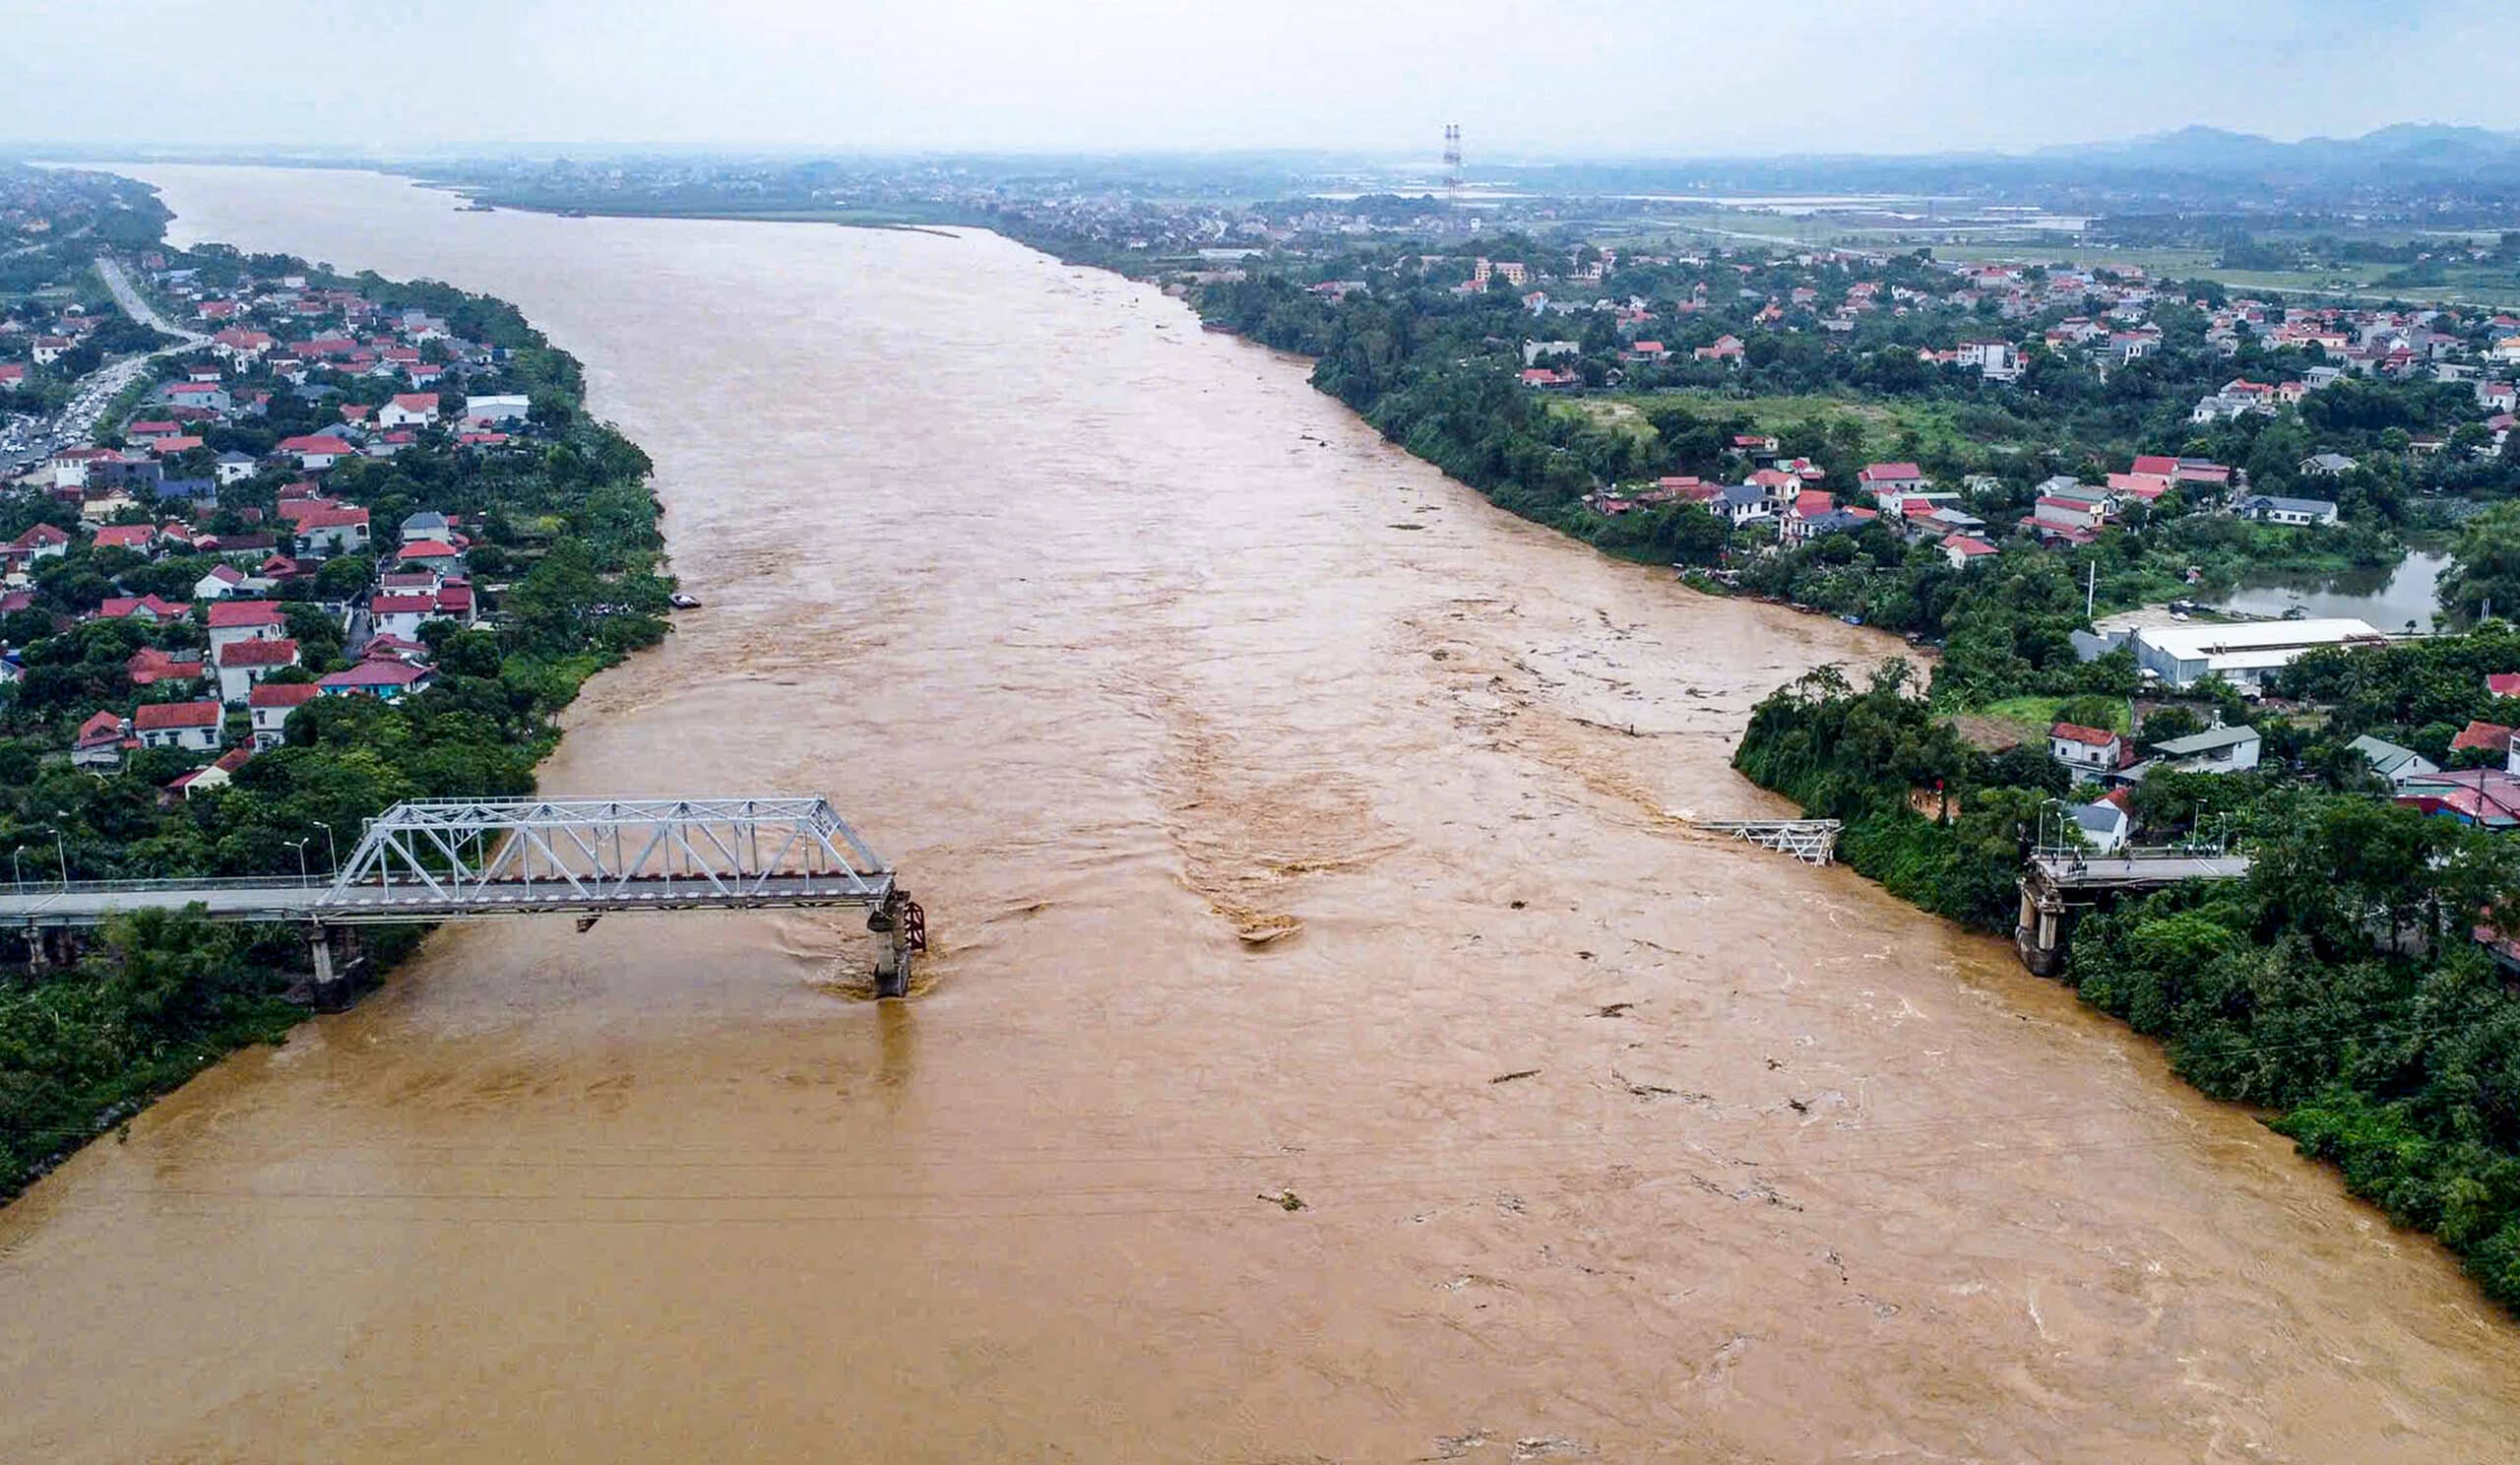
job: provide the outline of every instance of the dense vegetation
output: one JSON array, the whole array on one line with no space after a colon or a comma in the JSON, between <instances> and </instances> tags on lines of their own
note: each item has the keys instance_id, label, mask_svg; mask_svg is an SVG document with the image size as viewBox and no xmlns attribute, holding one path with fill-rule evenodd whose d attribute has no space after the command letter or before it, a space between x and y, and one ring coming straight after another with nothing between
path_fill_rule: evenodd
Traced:
<instances>
[{"instance_id":1,"label":"dense vegetation","mask_svg":"<svg viewBox=\"0 0 2520 1465\"><path fill-rule=\"evenodd\" d=\"M0 621L0 635L25 647L26 678L0 713L0 846L29 879L230 875L289 870L304 844L320 860L336 837L345 849L366 819L400 798L524 793L557 732L553 718L593 671L664 635L668 594L646 455L585 413L579 368L505 303L439 286L331 277L299 263L208 250L184 262L212 272L308 273L318 285L347 285L390 306L417 305L504 354L496 372L473 377L472 390L525 392L534 400L530 453L461 452L438 433L392 458L349 461L326 475L326 492L367 507L386 532L416 508L464 514L476 540L469 560L495 620L468 630L440 620L422 628L438 673L430 688L392 704L365 697L319 698L289 719L287 744L252 758L216 796L160 801L158 786L199 758L144 748L106 777L76 770L59 758L69 730L97 708L131 702L124 663L141 645L198 651L201 625L73 620L111 593L183 598L213 560L186 554L158 561L86 543L39 566L34 605ZM114 925L75 968L0 977L0 1196L15 1191L67 1144L238 1042L277 1036L292 1011L278 999L306 951L295 931L247 931L156 915ZM340 605L364 591L374 564L352 554L279 592L307 664L274 678L302 680L343 666ZM267 419L212 429L205 452L267 453L281 436L319 429L336 402L276 398ZM272 510L278 485L296 475L275 471L224 491L211 531L247 529L246 509ZM41 518L67 524L74 513L28 495L0 505L0 538ZM343 388L349 400L381 400L388 383L356 380Z\"/></svg>"},{"instance_id":2,"label":"dense vegetation","mask_svg":"<svg viewBox=\"0 0 2520 1465\"><path fill-rule=\"evenodd\" d=\"M2495 621L2476 635L2303 656L2278 686L2319 712L2264 713L2223 692L2211 711L2172 704L2153 711L2145 735L2190 732L2208 714L2254 721L2267 739L2270 763L2251 774L2156 774L2135 787L2133 816L2149 842L2170 843L2210 831L2235 835L2254 860L2245 882L2174 889L2079 922L2065 978L2087 1001L2165 1041L2178 1071L2209 1093L2265 1107L2305 1152L2339 1164L2354 1189L2455 1247L2489 1295L2520 1310L2520 1002L2471 932L2520 900L2520 856L2500 837L2383 800L2367 764L2346 744L2364 732L2387 736L2448 761L2449 737L2471 717L2512 717L2520 705L2486 692L2486 674L2520 669L2520 634ZM2033 836L2063 837L2050 801L2069 793L2067 775L2035 743L1991 754L1972 748L1919 695L1905 664L1889 663L1860 690L1827 668L1780 691L1758 707L1735 760L1745 775L1847 826L1839 849L1851 864L1919 906L1994 932L2014 923L2016 872ZM2061 709L2071 719L2103 723L2104 704Z\"/></svg>"}]
</instances>

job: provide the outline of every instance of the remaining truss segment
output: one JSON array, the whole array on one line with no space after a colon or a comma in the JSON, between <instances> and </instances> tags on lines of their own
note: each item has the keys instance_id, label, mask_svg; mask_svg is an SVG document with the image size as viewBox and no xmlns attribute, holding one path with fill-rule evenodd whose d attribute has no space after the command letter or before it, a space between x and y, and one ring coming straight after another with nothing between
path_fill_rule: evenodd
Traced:
<instances>
[{"instance_id":1,"label":"remaining truss segment","mask_svg":"<svg viewBox=\"0 0 2520 1465\"><path fill-rule=\"evenodd\" d=\"M1772 820L1724 820L1702 821L1699 826L1714 831L1732 833L1737 837L1791 855L1808 864L1825 865L1832 861L1841 821L1825 819L1776 819Z\"/></svg>"},{"instance_id":2,"label":"remaining truss segment","mask_svg":"<svg viewBox=\"0 0 2520 1465\"><path fill-rule=\"evenodd\" d=\"M823 798L796 796L686 799L415 800L399 803L370 823L318 907L368 903L381 894L399 893L448 904L534 896L595 905L678 891L726 903L769 897L803 876L849 897L880 905L892 894L893 873Z\"/></svg>"}]
</instances>

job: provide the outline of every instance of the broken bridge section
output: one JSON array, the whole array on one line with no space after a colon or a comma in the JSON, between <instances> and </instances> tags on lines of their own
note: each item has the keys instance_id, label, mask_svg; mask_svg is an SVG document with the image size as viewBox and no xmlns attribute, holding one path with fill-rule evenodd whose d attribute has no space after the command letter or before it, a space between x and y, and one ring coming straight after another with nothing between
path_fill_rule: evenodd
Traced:
<instances>
[{"instance_id":1,"label":"broken bridge section","mask_svg":"<svg viewBox=\"0 0 2520 1465\"><path fill-rule=\"evenodd\" d=\"M199 906L212 921L306 922L314 949L319 998L341 990L333 959L332 928L379 924L574 914L586 925L607 914L849 906L868 908L870 928L887 937L876 970L878 993L898 996L907 990L911 956L925 945L924 915L898 885L895 872L821 796L773 796L633 799L436 799L400 802L375 818L330 879L78 882L13 888L0 899L0 921L30 932L97 924L119 910Z\"/></svg>"}]
</instances>

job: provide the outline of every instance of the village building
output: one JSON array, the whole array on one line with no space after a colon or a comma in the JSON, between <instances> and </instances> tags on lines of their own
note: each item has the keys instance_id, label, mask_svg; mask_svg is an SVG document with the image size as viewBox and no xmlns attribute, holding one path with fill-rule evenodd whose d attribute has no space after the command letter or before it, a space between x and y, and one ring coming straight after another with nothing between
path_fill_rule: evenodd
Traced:
<instances>
[{"instance_id":1,"label":"village building","mask_svg":"<svg viewBox=\"0 0 2520 1465\"><path fill-rule=\"evenodd\" d=\"M230 642L215 653L220 698L230 705L246 703L249 693L274 671L300 664L299 649L293 638L278 637Z\"/></svg>"},{"instance_id":2,"label":"village building","mask_svg":"<svg viewBox=\"0 0 2520 1465\"><path fill-rule=\"evenodd\" d=\"M209 700L179 703L143 704L135 710L131 726L140 743L146 747L179 749L189 751L210 751L219 747L222 713L220 702Z\"/></svg>"},{"instance_id":3,"label":"village building","mask_svg":"<svg viewBox=\"0 0 2520 1465\"><path fill-rule=\"evenodd\" d=\"M230 601L213 603L206 609L209 644L214 657L228 645L247 639L280 639L286 635L285 618L280 604L269 601Z\"/></svg>"},{"instance_id":4,"label":"village building","mask_svg":"<svg viewBox=\"0 0 2520 1465\"><path fill-rule=\"evenodd\" d=\"M285 742L285 725L292 712L323 695L322 689L313 682L282 684L264 682L251 687L246 699L252 731L253 746L259 750L279 746Z\"/></svg>"},{"instance_id":5,"label":"village building","mask_svg":"<svg viewBox=\"0 0 2520 1465\"><path fill-rule=\"evenodd\" d=\"M2118 768L2125 760L2126 747L2121 735L2112 731L2060 722L2052 725L2048 736L2050 757L2069 771L2080 776L2097 779Z\"/></svg>"},{"instance_id":6,"label":"village building","mask_svg":"<svg viewBox=\"0 0 2520 1465\"><path fill-rule=\"evenodd\" d=\"M2127 639L2141 669L2173 689L2186 689L2209 675L2218 675L2244 691L2258 688L2266 677L2308 650L2323 647L2384 644L2386 636L2362 620L2350 618L2316 618L2234 624L2181 624L2138 627Z\"/></svg>"}]
</instances>

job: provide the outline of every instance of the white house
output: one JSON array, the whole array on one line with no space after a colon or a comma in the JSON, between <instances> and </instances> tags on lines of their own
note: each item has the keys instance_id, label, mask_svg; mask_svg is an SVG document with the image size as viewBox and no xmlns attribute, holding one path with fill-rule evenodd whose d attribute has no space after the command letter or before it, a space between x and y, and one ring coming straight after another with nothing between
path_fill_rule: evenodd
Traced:
<instances>
[{"instance_id":1,"label":"white house","mask_svg":"<svg viewBox=\"0 0 2520 1465\"><path fill-rule=\"evenodd\" d=\"M354 454L355 449L346 440L334 434L296 435L284 439L279 445L280 452L296 456L302 469L311 472L322 471Z\"/></svg>"},{"instance_id":2,"label":"white house","mask_svg":"<svg viewBox=\"0 0 2520 1465\"><path fill-rule=\"evenodd\" d=\"M284 515L293 525L297 539L307 552L328 556L365 549L370 542L370 515L366 507L326 502L301 501L282 505Z\"/></svg>"},{"instance_id":3,"label":"white house","mask_svg":"<svg viewBox=\"0 0 2520 1465\"><path fill-rule=\"evenodd\" d=\"M378 412L375 419L378 426L384 428L433 425L439 418L439 400L435 393L395 394Z\"/></svg>"},{"instance_id":4,"label":"white house","mask_svg":"<svg viewBox=\"0 0 2520 1465\"><path fill-rule=\"evenodd\" d=\"M227 599L242 589L246 578L243 572L231 564L221 563L215 566L198 580L193 588L192 597L196 602L215 602Z\"/></svg>"},{"instance_id":5,"label":"white house","mask_svg":"<svg viewBox=\"0 0 2520 1465\"><path fill-rule=\"evenodd\" d=\"M2152 749L2156 756L2150 766L2185 772L2239 772L2257 767L2260 760L2263 739L2255 729L2242 726L2214 728L2201 732L2153 744Z\"/></svg>"},{"instance_id":6,"label":"white house","mask_svg":"<svg viewBox=\"0 0 2520 1465\"><path fill-rule=\"evenodd\" d=\"M250 693L274 671L300 663L297 643L290 638L277 637L234 641L220 648L215 655L220 699L227 704L247 703Z\"/></svg>"},{"instance_id":7,"label":"white house","mask_svg":"<svg viewBox=\"0 0 2520 1465\"><path fill-rule=\"evenodd\" d=\"M2096 854L2114 855L2126 845L2130 825L2129 815L2116 799L2117 796L2112 795L2073 809L2075 823Z\"/></svg>"},{"instance_id":8,"label":"white house","mask_svg":"<svg viewBox=\"0 0 2520 1465\"><path fill-rule=\"evenodd\" d=\"M1974 341L1962 343L1956 351L1955 364L1961 367L1979 370L1986 380L2011 381L2022 374L2024 363L2020 351L2012 343L2000 341Z\"/></svg>"},{"instance_id":9,"label":"white house","mask_svg":"<svg viewBox=\"0 0 2520 1465\"><path fill-rule=\"evenodd\" d=\"M2061 722L2051 726L2049 740L2051 757L2073 773L2096 778L2115 770L2123 760L2124 743L2121 735L2111 731Z\"/></svg>"},{"instance_id":10,"label":"white house","mask_svg":"<svg viewBox=\"0 0 2520 1465\"><path fill-rule=\"evenodd\" d=\"M1954 568L1964 568L1973 563L1993 559L2000 553L1996 545L1970 535L1954 533L1943 538L1940 547L1946 558Z\"/></svg>"},{"instance_id":11,"label":"white house","mask_svg":"<svg viewBox=\"0 0 2520 1465\"><path fill-rule=\"evenodd\" d=\"M531 409L530 399L523 395L467 396L465 411L465 420L494 423L525 420Z\"/></svg>"},{"instance_id":12,"label":"white house","mask_svg":"<svg viewBox=\"0 0 2520 1465\"><path fill-rule=\"evenodd\" d=\"M222 710L219 702L207 700L181 703L144 704L137 708L131 723L140 742L146 747L176 748L191 751L210 751L219 747Z\"/></svg>"},{"instance_id":13,"label":"white house","mask_svg":"<svg viewBox=\"0 0 2520 1465\"><path fill-rule=\"evenodd\" d=\"M1773 516L1773 508L1766 490L1754 483L1728 484L1706 506L1734 526Z\"/></svg>"},{"instance_id":14,"label":"white house","mask_svg":"<svg viewBox=\"0 0 2520 1465\"><path fill-rule=\"evenodd\" d=\"M293 711L322 696L320 687L312 683L279 684L264 683L252 686L247 697L254 746L260 750L282 745L285 739L285 724Z\"/></svg>"},{"instance_id":15,"label":"white house","mask_svg":"<svg viewBox=\"0 0 2520 1465\"><path fill-rule=\"evenodd\" d=\"M2331 526L2339 522L2338 506L2333 501L2267 495L2254 495L2240 499L2234 510L2240 517L2263 522L2299 526Z\"/></svg>"},{"instance_id":16,"label":"white house","mask_svg":"<svg viewBox=\"0 0 2520 1465\"><path fill-rule=\"evenodd\" d=\"M285 635L286 623L281 607L276 602L227 600L213 603L207 606L208 638L213 656L234 642L252 639L280 639Z\"/></svg>"},{"instance_id":17,"label":"white house","mask_svg":"<svg viewBox=\"0 0 2520 1465\"><path fill-rule=\"evenodd\" d=\"M1927 488L1929 482L1916 463L1871 463L1858 473L1858 481L1861 488L1876 495L1921 492Z\"/></svg>"},{"instance_id":18,"label":"white house","mask_svg":"<svg viewBox=\"0 0 2520 1465\"><path fill-rule=\"evenodd\" d=\"M2388 781L2393 788L2402 788L2409 782L2440 771L2438 766L2416 751L2364 733L2354 739L2348 746L2361 753L2378 775Z\"/></svg>"},{"instance_id":19,"label":"white house","mask_svg":"<svg viewBox=\"0 0 2520 1465\"><path fill-rule=\"evenodd\" d=\"M213 467L220 485L229 485L252 477L257 470L256 460L248 455L232 451L219 455Z\"/></svg>"}]
</instances>

